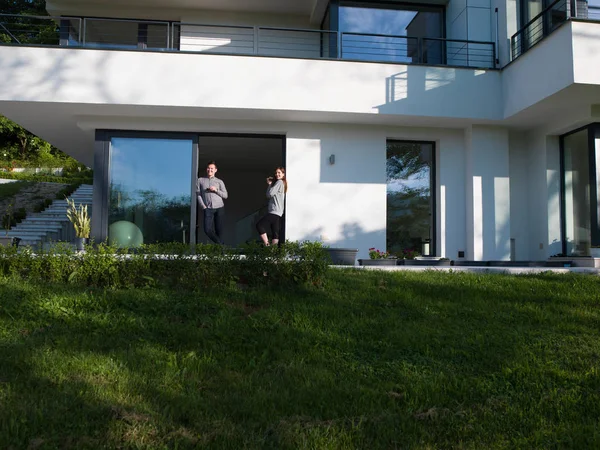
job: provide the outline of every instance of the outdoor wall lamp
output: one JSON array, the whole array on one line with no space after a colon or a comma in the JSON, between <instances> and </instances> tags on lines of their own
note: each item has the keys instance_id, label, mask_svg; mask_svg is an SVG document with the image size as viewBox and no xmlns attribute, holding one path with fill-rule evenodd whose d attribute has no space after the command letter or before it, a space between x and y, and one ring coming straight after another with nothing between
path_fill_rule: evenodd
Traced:
<instances>
[{"instance_id":1,"label":"outdoor wall lamp","mask_svg":"<svg viewBox=\"0 0 600 450\"><path fill-rule=\"evenodd\" d=\"M335 155L333 154L331 154L328 159L330 165L336 164L335 163Z\"/></svg>"}]
</instances>

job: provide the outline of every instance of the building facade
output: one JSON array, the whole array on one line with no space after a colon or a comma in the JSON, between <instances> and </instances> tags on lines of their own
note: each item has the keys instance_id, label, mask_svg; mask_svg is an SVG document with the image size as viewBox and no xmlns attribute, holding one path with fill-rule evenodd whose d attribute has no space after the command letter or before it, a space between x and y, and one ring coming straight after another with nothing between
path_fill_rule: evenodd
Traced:
<instances>
[{"instance_id":1,"label":"building facade","mask_svg":"<svg viewBox=\"0 0 600 450\"><path fill-rule=\"evenodd\" d=\"M591 246L600 246L598 191L600 88L600 24L594 20L595 4L579 1L452 0L445 2L287 0L225 1L207 0L102 0L81 2L58 0L46 3L51 19L0 16L0 65L4 81L0 88L0 112L94 169L93 236L98 240L110 237L116 223L134 223L144 242L204 242L195 199L195 182L209 160L214 160L230 194L226 202L226 243L233 245L257 238L253 225L264 210L265 179L276 166L285 166L289 183L284 224L286 240L319 240L330 246L358 248L363 258L372 246L398 253L411 249L427 255L470 260L542 260L553 254L589 255ZM49 38L35 41L35 31Z\"/></svg>"}]
</instances>

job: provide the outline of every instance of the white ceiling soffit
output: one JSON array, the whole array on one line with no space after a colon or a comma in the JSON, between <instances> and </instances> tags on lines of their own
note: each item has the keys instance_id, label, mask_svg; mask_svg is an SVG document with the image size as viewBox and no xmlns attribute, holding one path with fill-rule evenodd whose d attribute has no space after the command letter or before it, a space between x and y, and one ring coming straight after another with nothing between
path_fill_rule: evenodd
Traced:
<instances>
[{"instance_id":1,"label":"white ceiling soffit","mask_svg":"<svg viewBox=\"0 0 600 450\"><path fill-rule=\"evenodd\" d=\"M226 11L275 13L301 15L311 17L316 5L323 0L88 0L84 2L71 0L51 0L46 3L47 11L52 15L68 12L70 14L77 10L84 12L86 8L115 7L128 9L132 8L175 9L186 9Z\"/></svg>"}]
</instances>

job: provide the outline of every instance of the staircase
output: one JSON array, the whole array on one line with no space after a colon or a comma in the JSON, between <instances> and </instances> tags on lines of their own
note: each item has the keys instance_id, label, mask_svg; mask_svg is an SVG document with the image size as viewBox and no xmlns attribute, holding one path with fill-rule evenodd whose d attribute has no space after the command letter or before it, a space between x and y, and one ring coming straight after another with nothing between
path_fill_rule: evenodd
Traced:
<instances>
[{"instance_id":1,"label":"staircase","mask_svg":"<svg viewBox=\"0 0 600 450\"><path fill-rule=\"evenodd\" d=\"M75 239L75 231L66 214L68 208L67 199L63 200L54 200L50 206L41 212L29 214L24 220L8 231L8 237L17 237L21 239L19 246L30 246L35 248L47 242L65 241L70 242ZM72 199L77 207L82 204L88 206L88 214L91 216L92 195L93 189L92 185L82 185L68 198Z\"/></svg>"}]
</instances>

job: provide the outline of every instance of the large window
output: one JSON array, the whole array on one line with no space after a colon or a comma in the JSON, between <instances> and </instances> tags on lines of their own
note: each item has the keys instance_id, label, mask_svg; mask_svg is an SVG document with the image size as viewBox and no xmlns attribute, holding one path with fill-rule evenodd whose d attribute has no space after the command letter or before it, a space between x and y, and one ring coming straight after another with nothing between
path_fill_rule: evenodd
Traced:
<instances>
[{"instance_id":1,"label":"large window","mask_svg":"<svg viewBox=\"0 0 600 450\"><path fill-rule=\"evenodd\" d=\"M416 251L425 256L435 255L433 202L434 170L434 142L410 142L389 140L387 144L387 160L386 164L387 182L387 250L399 256L404 252Z\"/></svg>"},{"instance_id":2,"label":"large window","mask_svg":"<svg viewBox=\"0 0 600 450\"><path fill-rule=\"evenodd\" d=\"M561 183L562 187L561 207L563 252L567 255L578 256L590 256L590 246L600 246L600 234L598 206L598 178L600 147L600 124L593 124L585 128L561 137L562 169Z\"/></svg>"},{"instance_id":3,"label":"large window","mask_svg":"<svg viewBox=\"0 0 600 450\"><path fill-rule=\"evenodd\" d=\"M576 0L520 0L519 15L519 28L524 29L524 33L518 38L522 53L534 45L552 32L560 25L568 19L568 15L573 16L577 15L577 5L585 3L587 11L587 2L583 2Z\"/></svg>"},{"instance_id":4,"label":"large window","mask_svg":"<svg viewBox=\"0 0 600 450\"><path fill-rule=\"evenodd\" d=\"M443 64L443 42L439 39L444 37L444 16L442 7L425 6L417 4L381 4L350 2L341 2L339 9L339 29L341 33L341 57L349 59L411 63Z\"/></svg>"},{"instance_id":5,"label":"large window","mask_svg":"<svg viewBox=\"0 0 600 450\"><path fill-rule=\"evenodd\" d=\"M169 48L169 34L170 30L168 22L150 21L141 21L121 19L111 19L85 18L83 21L83 32L86 47L109 48L125 50L130 49L146 49L163 50Z\"/></svg>"},{"instance_id":6,"label":"large window","mask_svg":"<svg viewBox=\"0 0 600 450\"><path fill-rule=\"evenodd\" d=\"M564 199L566 254L571 255L589 255L589 248L591 244L590 199L590 168L588 154L588 130L584 129L576 133L570 134L564 138L563 147L564 175Z\"/></svg>"},{"instance_id":7,"label":"large window","mask_svg":"<svg viewBox=\"0 0 600 450\"><path fill-rule=\"evenodd\" d=\"M134 246L143 243L170 242L190 242L191 218L192 169L192 141L187 139L113 138L110 141L110 175L108 225L108 240L123 246Z\"/></svg>"}]
</instances>

